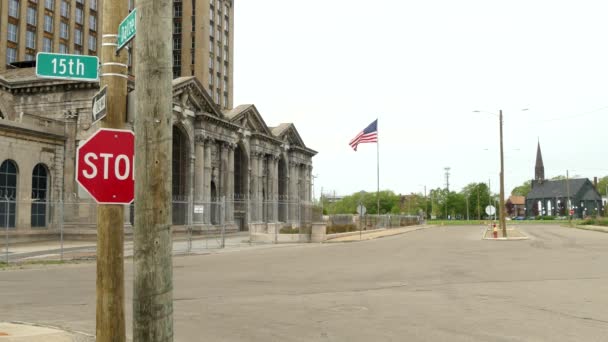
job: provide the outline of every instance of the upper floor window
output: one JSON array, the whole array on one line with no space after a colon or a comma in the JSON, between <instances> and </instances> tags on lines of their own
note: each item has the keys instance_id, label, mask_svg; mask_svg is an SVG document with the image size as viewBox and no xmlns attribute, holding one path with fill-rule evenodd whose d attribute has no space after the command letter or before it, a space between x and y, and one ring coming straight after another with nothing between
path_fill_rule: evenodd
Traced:
<instances>
[{"instance_id":1,"label":"upper floor window","mask_svg":"<svg viewBox=\"0 0 608 342\"><path fill-rule=\"evenodd\" d=\"M95 10L97 10L97 0L90 0L90 9Z\"/></svg>"},{"instance_id":2,"label":"upper floor window","mask_svg":"<svg viewBox=\"0 0 608 342\"><path fill-rule=\"evenodd\" d=\"M95 36L89 35L88 40L88 47L90 51L96 51L97 41Z\"/></svg>"},{"instance_id":3,"label":"upper floor window","mask_svg":"<svg viewBox=\"0 0 608 342\"><path fill-rule=\"evenodd\" d=\"M53 9L54 11L54 6L55 0L45 0L45 8L52 11Z\"/></svg>"},{"instance_id":4,"label":"upper floor window","mask_svg":"<svg viewBox=\"0 0 608 342\"><path fill-rule=\"evenodd\" d=\"M16 58L17 52L15 48L7 48L6 53L6 63L8 64L12 63L16 61Z\"/></svg>"},{"instance_id":5,"label":"upper floor window","mask_svg":"<svg viewBox=\"0 0 608 342\"><path fill-rule=\"evenodd\" d=\"M97 17L93 15L90 15L89 18L89 29L93 31L96 31L97 29Z\"/></svg>"},{"instance_id":6,"label":"upper floor window","mask_svg":"<svg viewBox=\"0 0 608 342\"><path fill-rule=\"evenodd\" d=\"M82 30L78 29L75 29L74 32L74 43L78 45L83 45L82 42L83 44L82 34Z\"/></svg>"},{"instance_id":7,"label":"upper floor window","mask_svg":"<svg viewBox=\"0 0 608 342\"><path fill-rule=\"evenodd\" d=\"M11 23L9 23L7 27L7 31L8 33L7 37L9 41L16 42L14 43L18 42L18 27L15 25Z\"/></svg>"},{"instance_id":8,"label":"upper floor window","mask_svg":"<svg viewBox=\"0 0 608 342\"><path fill-rule=\"evenodd\" d=\"M173 16L174 18L178 18L182 17L182 4L180 3L174 3L173 6Z\"/></svg>"},{"instance_id":9,"label":"upper floor window","mask_svg":"<svg viewBox=\"0 0 608 342\"><path fill-rule=\"evenodd\" d=\"M8 10L9 16L16 18L19 18L19 1L17 0L9 0L8 6Z\"/></svg>"},{"instance_id":10,"label":"upper floor window","mask_svg":"<svg viewBox=\"0 0 608 342\"><path fill-rule=\"evenodd\" d=\"M37 9L33 7L28 7L27 10L27 24L34 26L36 26L37 22Z\"/></svg>"},{"instance_id":11,"label":"upper floor window","mask_svg":"<svg viewBox=\"0 0 608 342\"><path fill-rule=\"evenodd\" d=\"M69 18L70 6L71 5L64 0L62 0L61 4L61 8L60 10L61 16L66 17L64 18Z\"/></svg>"},{"instance_id":12,"label":"upper floor window","mask_svg":"<svg viewBox=\"0 0 608 342\"><path fill-rule=\"evenodd\" d=\"M35 32L31 31L27 30L29 31L26 31L26 47L31 49L35 49L36 47L36 37Z\"/></svg>"},{"instance_id":13,"label":"upper floor window","mask_svg":"<svg viewBox=\"0 0 608 342\"><path fill-rule=\"evenodd\" d=\"M44 20L44 30L47 32L53 32L53 19L51 16L47 15L45 15Z\"/></svg>"},{"instance_id":14,"label":"upper floor window","mask_svg":"<svg viewBox=\"0 0 608 342\"><path fill-rule=\"evenodd\" d=\"M52 47L53 43L52 39L45 37L43 37L43 42L42 51L45 52L52 52Z\"/></svg>"},{"instance_id":15,"label":"upper floor window","mask_svg":"<svg viewBox=\"0 0 608 342\"><path fill-rule=\"evenodd\" d=\"M69 27L67 22L61 21L60 26L60 38L67 39L69 39Z\"/></svg>"},{"instance_id":16,"label":"upper floor window","mask_svg":"<svg viewBox=\"0 0 608 342\"><path fill-rule=\"evenodd\" d=\"M83 12L82 8L77 7L75 13L76 14L75 17L76 23L81 24L82 26L83 22Z\"/></svg>"},{"instance_id":17,"label":"upper floor window","mask_svg":"<svg viewBox=\"0 0 608 342\"><path fill-rule=\"evenodd\" d=\"M66 44L60 43L59 46L59 52L63 54L67 54L68 52L68 48Z\"/></svg>"}]
</instances>

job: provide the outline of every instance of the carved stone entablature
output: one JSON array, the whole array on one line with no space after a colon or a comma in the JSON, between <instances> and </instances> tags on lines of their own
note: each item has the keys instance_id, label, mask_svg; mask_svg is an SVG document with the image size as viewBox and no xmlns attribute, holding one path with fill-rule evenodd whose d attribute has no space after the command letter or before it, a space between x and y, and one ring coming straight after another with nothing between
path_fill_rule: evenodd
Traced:
<instances>
[{"instance_id":1,"label":"carved stone entablature","mask_svg":"<svg viewBox=\"0 0 608 342\"><path fill-rule=\"evenodd\" d=\"M226 120L215 117L207 113L200 113L197 115L197 119L198 119L204 123L206 122L207 123L225 128L235 132L240 128L239 126Z\"/></svg>"},{"instance_id":2,"label":"carved stone entablature","mask_svg":"<svg viewBox=\"0 0 608 342\"><path fill-rule=\"evenodd\" d=\"M280 140L273 137L270 137L266 135L255 132L252 132L251 136L257 138L257 139L272 143L275 145L279 146L284 142Z\"/></svg>"}]
</instances>

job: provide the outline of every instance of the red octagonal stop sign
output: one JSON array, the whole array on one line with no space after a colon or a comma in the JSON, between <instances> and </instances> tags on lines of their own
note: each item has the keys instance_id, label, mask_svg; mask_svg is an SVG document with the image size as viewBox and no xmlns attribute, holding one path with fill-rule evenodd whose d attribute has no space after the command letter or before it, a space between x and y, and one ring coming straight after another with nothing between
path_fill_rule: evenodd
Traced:
<instances>
[{"instance_id":1,"label":"red octagonal stop sign","mask_svg":"<svg viewBox=\"0 0 608 342\"><path fill-rule=\"evenodd\" d=\"M134 132L127 130L105 129L101 128L96 132L77 149L76 172L76 181L100 204L130 204L134 198Z\"/></svg>"}]
</instances>

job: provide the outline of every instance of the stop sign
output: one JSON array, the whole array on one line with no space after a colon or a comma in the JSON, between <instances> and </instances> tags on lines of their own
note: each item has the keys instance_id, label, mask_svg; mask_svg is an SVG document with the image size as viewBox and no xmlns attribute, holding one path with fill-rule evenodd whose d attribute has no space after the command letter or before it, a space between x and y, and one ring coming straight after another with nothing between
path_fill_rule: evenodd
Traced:
<instances>
[{"instance_id":1,"label":"stop sign","mask_svg":"<svg viewBox=\"0 0 608 342\"><path fill-rule=\"evenodd\" d=\"M76 170L76 181L100 204L130 204L134 198L134 132L127 130L105 129L101 128L96 132L77 149Z\"/></svg>"}]
</instances>

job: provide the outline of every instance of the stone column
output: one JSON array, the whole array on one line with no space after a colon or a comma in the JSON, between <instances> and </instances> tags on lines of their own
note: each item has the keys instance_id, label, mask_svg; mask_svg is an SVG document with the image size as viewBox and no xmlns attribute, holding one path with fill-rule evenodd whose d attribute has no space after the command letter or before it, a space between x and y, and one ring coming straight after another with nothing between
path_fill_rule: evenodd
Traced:
<instances>
[{"instance_id":1,"label":"stone column","mask_svg":"<svg viewBox=\"0 0 608 342\"><path fill-rule=\"evenodd\" d=\"M297 188L297 182L298 178L297 171L297 163L291 160L289 163L289 220L292 224L296 222L297 218L297 203L298 199Z\"/></svg>"},{"instance_id":2,"label":"stone column","mask_svg":"<svg viewBox=\"0 0 608 342\"><path fill-rule=\"evenodd\" d=\"M205 140L203 135L197 135L195 141L195 154L194 177L194 211L198 211L196 209L203 205L204 199L205 184L206 180L205 175ZM194 213L194 218L193 223L199 224L203 223L203 214ZM206 211L206 208L202 210Z\"/></svg>"},{"instance_id":3,"label":"stone column","mask_svg":"<svg viewBox=\"0 0 608 342\"><path fill-rule=\"evenodd\" d=\"M264 154L261 153L257 155L258 161L258 216L259 222L264 222L264 210L265 206L264 189L264 183L265 179L264 174L264 167L265 161Z\"/></svg>"},{"instance_id":4,"label":"stone column","mask_svg":"<svg viewBox=\"0 0 608 342\"><path fill-rule=\"evenodd\" d=\"M306 201L308 202L312 202L312 198L311 194L312 190L312 165L307 165L306 168Z\"/></svg>"},{"instance_id":5,"label":"stone column","mask_svg":"<svg viewBox=\"0 0 608 342\"><path fill-rule=\"evenodd\" d=\"M226 222L234 223L234 201L236 200L234 194L234 155L236 144L230 143L228 146L228 169L227 189L226 218Z\"/></svg>"},{"instance_id":6,"label":"stone column","mask_svg":"<svg viewBox=\"0 0 608 342\"><path fill-rule=\"evenodd\" d=\"M210 185L211 181L211 146L215 141L211 139L207 139L204 143L204 155L203 178L203 199L205 207L204 220L203 222L206 224L210 224L211 211L213 207L209 202L211 201Z\"/></svg>"},{"instance_id":7,"label":"stone column","mask_svg":"<svg viewBox=\"0 0 608 342\"><path fill-rule=\"evenodd\" d=\"M187 200L188 200L186 208L187 212L186 217L186 225L192 225L193 221L193 215L194 193L195 189L194 188L194 178L196 174L194 169L196 157L195 154L190 154L190 163L188 171L187 194ZM189 150L192 151L192 149Z\"/></svg>"},{"instance_id":8,"label":"stone column","mask_svg":"<svg viewBox=\"0 0 608 342\"><path fill-rule=\"evenodd\" d=\"M228 190L228 142L220 142L219 146L220 162L220 166L218 174L218 183L221 183L216 185L216 187L220 186L217 190L218 196L218 201L221 201L222 196L225 200L224 205L227 202L229 193ZM224 208L224 216L223 218L224 222L227 222L227 210L226 205ZM221 215L221 211L217 213Z\"/></svg>"},{"instance_id":9,"label":"stone column","mask_svg":"<svg viewBox=\"0 0 608 342\"><path fill-rule=\"evenodd\" d=\"M259 200L258 186L259 182L258 173L259 172L258 167L258 154L252 151L250 160L251 160L250 178L251 180L251 199L250 197L251 205L250 204L251 212L251 222L259 222L260 218L258 215L258 209L260 198Z\"/></svg>"},{"instance_id":10,"label":"stone column","mask_svg":"<svg viewBox=\"0 0 608 342\"><path fill-rule=\"evenodd\" d=\"M272 214L273 222L278 222L279 198L278 190L279 178L278 166L280 155L274 155L271 160L272 160L272 169L271 167L272 173L272 189L271 193L272 203L272 210L271 208Z\"/></svg>"}]
</instances>

